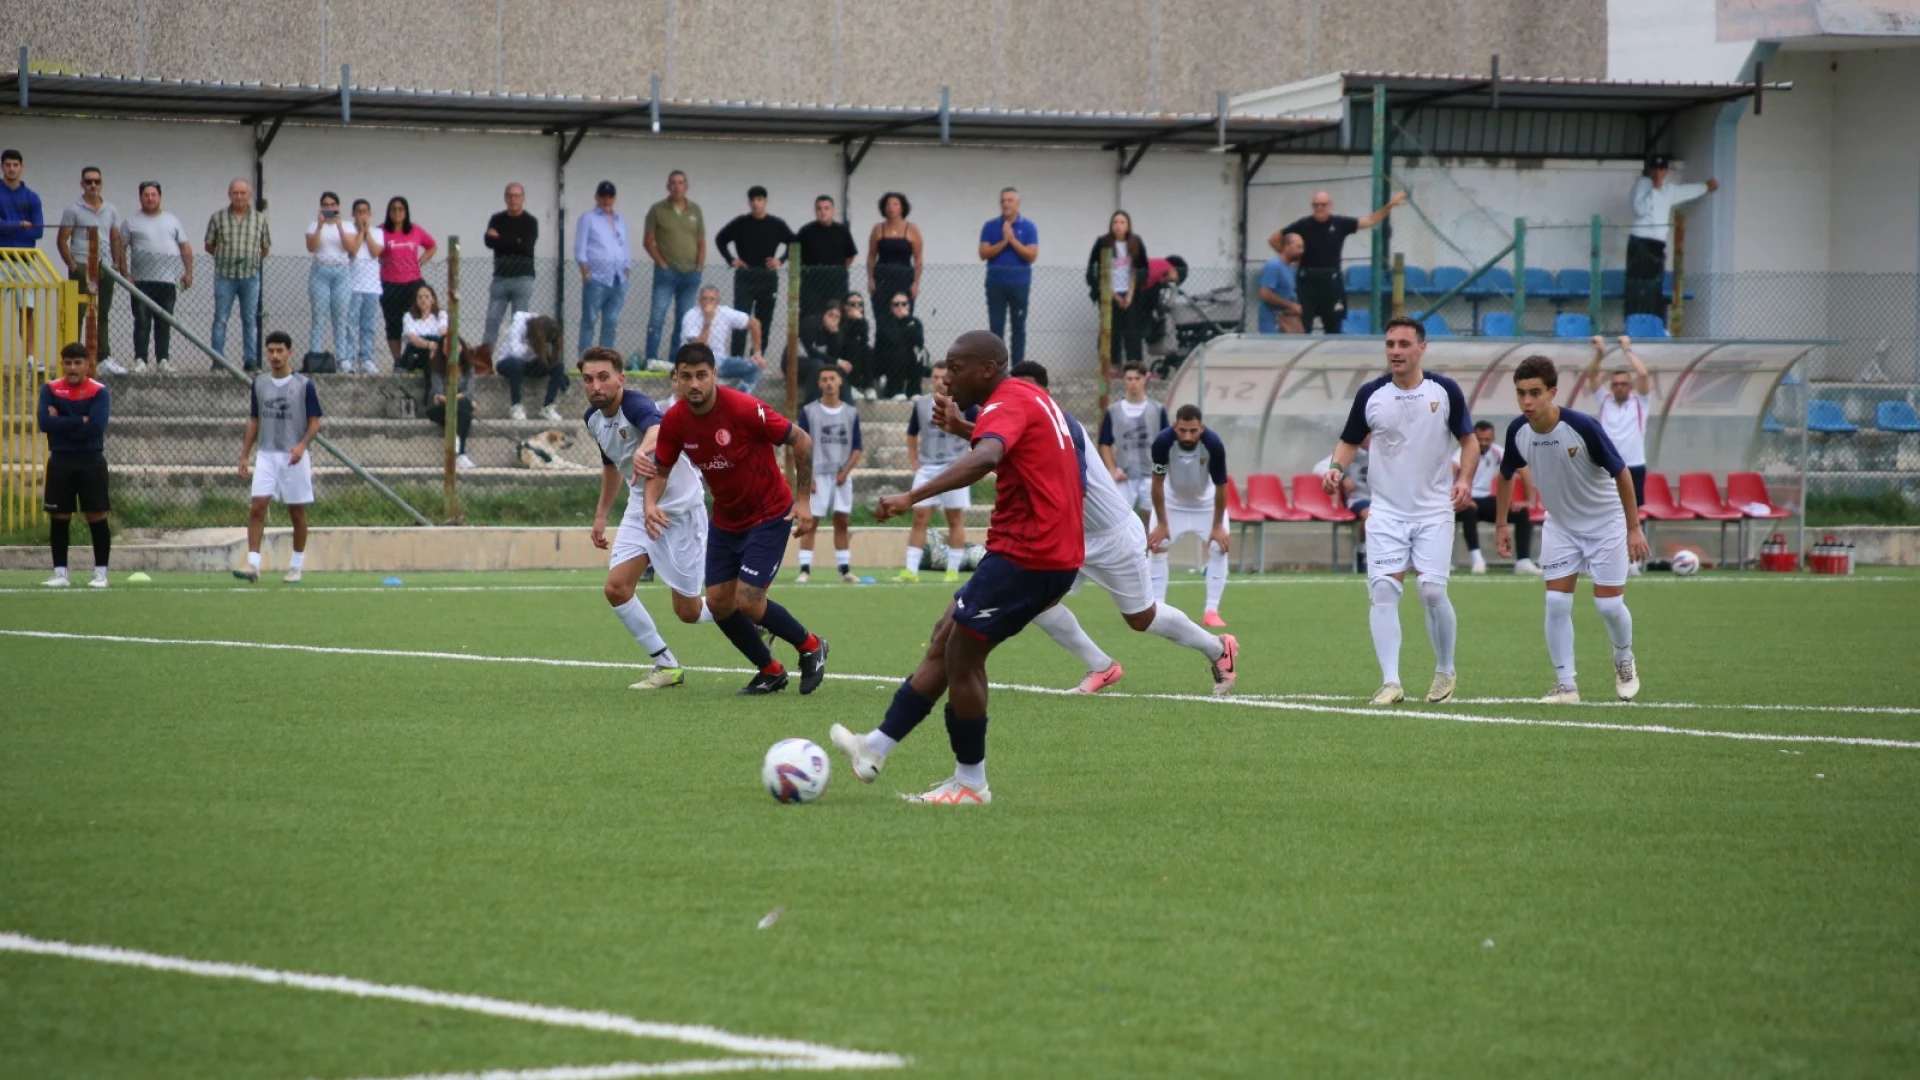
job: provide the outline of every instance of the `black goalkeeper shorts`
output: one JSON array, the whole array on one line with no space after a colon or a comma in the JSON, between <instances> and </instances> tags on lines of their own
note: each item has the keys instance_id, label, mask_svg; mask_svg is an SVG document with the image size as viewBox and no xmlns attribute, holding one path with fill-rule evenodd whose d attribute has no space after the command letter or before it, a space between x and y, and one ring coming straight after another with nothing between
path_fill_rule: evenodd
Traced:
<instances>
[{"instance_id":1,"label":"black goalkeeper shorts","mask_svg":"<svg viewBox=\"0 0 1920 1080\"><path fill-rule=\"evenodd\" d=\"M103 513L109 510L108 467L103 455L52 454L49 459L46 473L44 505L48 512L56 514L72 514L78 508L85 513Z\"/></svg>"}]
</instances>

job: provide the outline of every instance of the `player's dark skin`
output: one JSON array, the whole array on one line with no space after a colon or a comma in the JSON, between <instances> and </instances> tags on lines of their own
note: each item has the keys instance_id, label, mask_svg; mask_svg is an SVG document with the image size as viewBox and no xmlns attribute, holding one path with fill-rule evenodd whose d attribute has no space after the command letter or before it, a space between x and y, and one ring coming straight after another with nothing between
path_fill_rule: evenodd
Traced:
<instances>
[{"instance_id":1,"label":"player's dark skin","mask_svg":"<svg viewBox=\"0 0 1920 1080\"><path fill-rule=\"evenodd\" d=\"M927 652L909 680L915 692L928 701L936 701L946 693L955 716L968 720L987 716L988 699L986 659L995 644L967 634L954 634L951 603L935 626ZM936 409L951 406L963 411L983 404L1009 375L1007 349L999 339L986 331L971 331L956 339L946 356L952 401L936 400ZM906 493L885 496L874 511L878 522L910 512L914 504L947 491L966 488L993 472L1006 450L998 439L988 439L974 447L926 484Z\"/></svg>"}]
</instances>

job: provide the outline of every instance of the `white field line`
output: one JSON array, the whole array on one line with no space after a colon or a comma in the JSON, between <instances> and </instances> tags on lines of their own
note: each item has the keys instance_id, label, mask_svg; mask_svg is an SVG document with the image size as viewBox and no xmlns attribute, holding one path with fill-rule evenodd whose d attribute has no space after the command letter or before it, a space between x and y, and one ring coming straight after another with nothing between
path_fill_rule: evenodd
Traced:
<instances>
[{"instance_id":1,"label":"white field line","mask_svg":"<svg viewBox=\"0 0 1920 1080\"><path fill-rule=\"evenodd\" d=\"M1100 697L1177 702L1209 706L1254 708L1322 714L1436 720L1466 723L1580 729L1749 741L1801 743L1920 749L1920 741L1864 737L1746 732L1598 722L1507 717L1437 711L1418 706L1393 710L1361 705L1347 706L1317 703L1326 697L1302 701L1281 697L1228 696L1107 691ZM149 645L205 647L297 652L327 655L364 656L600 669L649 670L648 666L616 662L410 650L391 650L209 639L176 639L27 630L0 629L0 637L13 637ZM1076 690L1045 686L993 682L992 689L1052 696L1081 697ZM903 676L835 672L832 679L897 685ZM1906 714L1916 710L1898 708L1812 706L1807 711L1845 710L1850 712ZM686 666L686 670L703 673L748 674L745 668ZM1682 708L1741 710L1756 706L1692 704L1677 705ZM1666 707L1664 702L1642 702L1648 708ZM1794 706L1760 706L1790 711Z\"/></svg>"},{"instance_id":2,"label":"white field line","mask_svg":"<svg viewBox=\"0 0 1920 1080\"><path fill-rule=\"evenodd\" d=\"M1920 715L1920 707L1803 705L1779 704L1673 702L1645 700L1634 702L1615 700L1597 700L1574 703L1573 708L1621 708L1650 707L1713 711L1791 712L1890 715ZM1298 693L1246 695L1253 698L1277 701L1315 701L1351 703L1365 699L1352 695ZM1466 705L1539 704L1538 699L1522 697L1454 697L1451 703Z\"/></svg>"},{"instance_id":3,"label":"white field line","mask_svg":"<svg viewBox=\"0 0 1920 1080\"><path fill-rule=\"evenodd\" d=\"M612 1013L533 1004L410 986L375 983L347 977L291 972L239 964L201 961L107 946L79 945L0 931L0 951L62 957L112 965L293 988L466 1012L544 1025L671 1042L762 1057L650 1064L626 1063L582 1069L570 1066L543 1070L465 1074L490 1077L540 1077L549 1080L590 1080L598 1078L791 1068L823 1070L900 1068L908 1062L897 1055L855 1051L794 1040L741 1035L711 1027L652 1022Z\"/></svg>"}]
</instances>

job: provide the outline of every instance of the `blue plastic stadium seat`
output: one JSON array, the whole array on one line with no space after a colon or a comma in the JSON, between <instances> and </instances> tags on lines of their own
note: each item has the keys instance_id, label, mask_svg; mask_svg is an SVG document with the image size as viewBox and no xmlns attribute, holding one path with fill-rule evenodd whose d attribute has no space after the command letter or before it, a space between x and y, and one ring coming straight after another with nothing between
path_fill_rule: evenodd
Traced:
<instances>
[{"instance_id":1,"label":"blue plastic stadium seat","mask_svg":"<svg viewBox=\"0 0 1920 1080\"><path fill-rule=\"evenodd\" d=\"M1416 266L1405 266L1403 271L1404 287L1406 295L1436 295L1430 274L1425 268Z\"/></svg>"},{"instance_id":2,"label":"blue plastic stadium seat","mask_svg":"<svg viewBox=\"0 0 1920 1080\"><path fill-rule=\"evenodd\" d=\"M1448 265L1434 267L1431 274L1432 295L1437 296L1447 293L1467 280L1468 271L1463 267Z\"/></svg>"},{"instance_id":3,"label":"blue plastic stadium seat","mask_svg":"<svg viewBox=\"0 0 1920 1080\"><path fill-rule=\"evenodd\" d=\"M1514 285L1512 272L1502 267L1490 267L1476 278L1465 294L1470 297L1485 298L1497 296L1511 296Z\"/></svg>"},{"instance_id":4,"label":"blue plastic stadium seat","mask_svg":"<svg viewBox=\"0 0 1920 1080\"><path fill-rule=\"evenodd\" d=\"M1904 401L1882 401L1876 407L1875 426L1879 431L1897 433L1920 433L1920 417L1912 405Z\"/></svg>"},{"instance_id":5,"label":"blue plastic stadium seat","mask_svg":"<svg viewBox=\"0 0 1920 1080\"><path fill-rule=\"evenodd\" d=\"M1769 412L1764 419L1762 430L1769 433L1782 433L1786 430Z\"/></svg>"},{"instance_id":6,"label":"blue plastic stadium seat","mask_svg":"<svg viewBox=\"0 0 1920 1080\"><path fill-rule=\"evenodd\" d=\"M1563 296L1585 298L1589 295L1591 287L1591 272L1585 269L1562 269L1557 276L1557 286Z\"/></svg>"},{"instance_id":7,"label":"blue plastic stadium seat","mask_svg":"<svg viewBox=\"0 0 1920 1080\"><path fill-rule=\"evenodd\" d=\"M1601 280L1602 297L1606 299L1619 299L1624 298L1626 281L1624 269L1606 269L1602 271Z\"/></svg>"},{"instance_id":8,"label":"blue plastic stadium seat","mask_svg":"<svg viewBox=\"0 0 1920 1080\"><path fill-rule=\"evenodd\" d=\"M1859 431L1856 426L1848 422L1840 405L1835 402L1817 399L1808 402L1807 425L1809 431L1830 434L1851 434Z\"/></svg>"},{"instance_id":9,"label":"blue plastic stadium seat","mask_svg":"<svg viewBox=\"0 0 1920 1080\"><path fill-rule=\"evenodd\" d=\"M1481 336L1498 337L1515 337L1515 321L1512 312L1487 312L1483 317L1480 330Z\"/></svg>"},{"instance_id":10,"label":"blue plastic stadium seat","mask_svg":"<svg viewBox=\"0 0 1920 1080\"><path fill-rule=\"evenodd\" d=\"M1427 337L1431 338L1453 336L1453 332L1441 315L1435 313L1427 316L1424 321Z\"/></svg>"},{"instance_id":11,"label":"blue plastic stadium seat","mask_svg":"<svg viewBox=\"0 0 1920 1080\"><path fill-rule=\"evenodd\" d=\"M1360 293L1370 293L1372 280L1371 273L1371 266L1367 264L1348 265L1345 270L1345 286L1349 294Z\"/></svg>"},{"instance_id":12,"label":"blue plastic stadium seat","mask_svg":"<svg viewBox=\"0 0 1920 1080\"><path fill-rule=\"evenodd\" d=\"M1664 272L1662 291L1663 298L1671 299L1673 295L1674 275L1671 270ZM1684 299L1693 299L1696 294L1690 289L1685 292Z\"/></svg>"},{"instance_id":13,"label":"blue plastic stadium seat","mask_svg":"<svg viewBox=\"0 0 1920 1080\"><path fill-rule=\"evenodd\" d=\"M1364 310L1354 310L1350 308L1345 314L1342 324L1342 334L1350 334L1367 335L1372 333L1371 320L1369 313Z\"/></svg>"},{"instance_id":14,"label":"blue plastic stadium seat","mask_svg":"<svg viewBox=\"0 0 1920 1080\"><path fill-rule=\"evenodd\" d=\"M1561 299L1566 295L1557 284L1553 273L1542 268L1530 268L1524 271L1524 282L1528 296L1546 299Z\"/></svg>"},{"instance_id":15,"label":"blue plastic stadium seat","mask_svg":"<svg viewBox=\"0 0 1920 1080\"><path fill-rule=\"evenodd\" d=\"M1635 313L1626 316L1625 333L1630 337L1640 339L1662 339L1670 337L1666 324L1659 316L1649 313Z\"/></svg>"},{"instance_id":16,"label":"blue plastic stadium seat","mask_svg":"<svg viewBox=\"0 0 1920 1080\"><path fill-rule=\"evenodd\" d=\"M1554 327L1554 338L1585 340L1593 336L1591 321L1586 313L1563 312L1556 316Z\"/></svg>"}]
</instances>

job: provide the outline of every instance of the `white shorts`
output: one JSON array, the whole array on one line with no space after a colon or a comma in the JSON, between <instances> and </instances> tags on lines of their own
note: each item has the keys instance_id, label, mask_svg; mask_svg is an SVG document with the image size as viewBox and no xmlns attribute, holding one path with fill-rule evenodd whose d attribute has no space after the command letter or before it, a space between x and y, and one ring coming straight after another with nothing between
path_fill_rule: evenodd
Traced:
<instances>
[{"instance_id":1,"label":"white shorts","mask_svg":"<svg viewBox=\"0 0 1920 1080\"><path fill-rule=\"evenodd\" d=\"M1603 537L1590 538L1573 534L1561 528L1549 517L1542 530L1539 564L1547 581L1587 572L1595 585L1625 586L1629 567L1627 535L1624 529Z\"/></svg>"},{"instance_id":2,"label":"white shorts","mask_svg":"<svg viewBox=\"0 0 1920 1080\"><path fill-rule=\"evenodd\" d=\"M1369 515L1366 532L1369 581L1412 569L1424 580L1446 582L1450 577L1455 521L1451 517L1439 520L1410 521L1375 512Z\"/></svg>"},{"instance_id":3,"label":"white shorts","mask_svg":"<svg viewBox=\"0 0 1920 1080\"><path fill-rule=\"evenodd\" d=\"M1136 518L1131 528L1125 526L1086 536L1083 564L1069 595L1077 593L1081 584L1090 581L1107 591L1123 615L1137 614L1153 607L1156 602L1145 545L1147 534Z\"/></svg>"},{"instance_id":4,"label":"white shorts","mask_svg":"<svg viewBox=\"0 0 1920 1080\"><path fill-rule=\"evenodd\" d=\"M816 518L823 518L832 513L850 513L853 506L853 488L851 478L844 484L834 485L832 474L823 475L815 474L812 494L810 499L811 511Z\"/></svg>"},{"instance_id":5,"label":"white shorts","mask_svg":"<svg viewBox=\"0 0 1920 1080\"><path fill-rule=\"evenodd\" d=\"M1169 531L1167 541L1169 545L1187 535L1197 535L1210 546L1214 518L1211 510L1199 511L1168 507L1168 521ZM1150 518L1150 522L1157 523L1157 517Z\"/></svg>"},{"instance_id":6,"label":"white shorts","mask_svg":"<svg viewBox=\"0 0 1920 1080\"><path fill-rule=\"evenodd\" d=\"M1130 476L1123 484L1123 488L1133 508L1150 514L1152 510L1152 478L1150 474L1142 477Z\"/></svg>"},{"instance_id":7,"label":"white shorts","mask_svg":"<svg viewBox=\"0 0 1920 1080\"><path fill-rule=\"evenodd\" d=\"M632 498L615 535L609 562L610 568L644 555L649 558L658 578L677 594L697 598L703 596L708 528L707 510L703 504L669 516L670 524L664 534L657 540L650 536L645 528L643 502Z\"/></svg>"},{"instance_id":8,"label":"white shorts","mask_svg":"<svg viewBox=\"0 0 1920 1080\"><path fill-rule=\"evenodd\" d=\"M940 494L915 504L916 509L927 507L937 507L944 510L966 510L970 503L970 493L968 489L962 488ZM915 472L911 487L918 487L929 482L946 469L948 465L922 465Z\"/></svg>"},{"instance_id":9,"label":"white shorts","mask_svg":"<svg viewBox=\"0 0 1920 1080\"><path fill-rule=\"evenodd\" d=\"M303 506L315 501L312 473L312 454L309 450L298 463L290 463L288 452L261 451L257 452L253 467L251 494L253 498L276 498L287 506Z\"/></svg>"}]
</instances>

